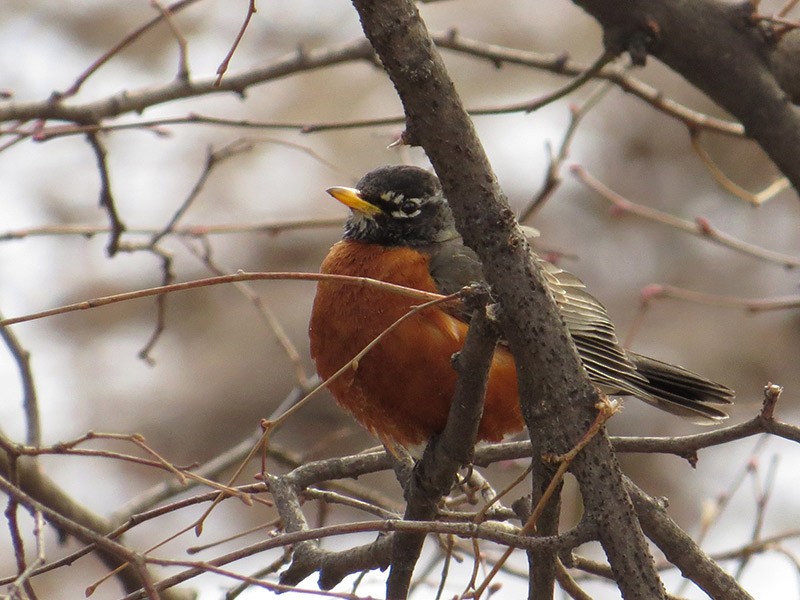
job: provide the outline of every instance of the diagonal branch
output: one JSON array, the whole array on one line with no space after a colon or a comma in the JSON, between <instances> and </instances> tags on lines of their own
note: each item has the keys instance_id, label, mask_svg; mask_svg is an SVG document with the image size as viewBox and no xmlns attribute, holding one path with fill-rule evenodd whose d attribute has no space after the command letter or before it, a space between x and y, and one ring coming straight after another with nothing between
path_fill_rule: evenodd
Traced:
<instances>
[{"instance_id":1,"label":"diagonal branch","mask_svg":"<svg viewBox=\"0 0 800 600\"><path fill-rule=\"evenodd\" d=\"M152 586L152 580L146 569L142 557L120 544L105 537L104 533L111 530L102 520L88 512L69 498L49 480L36 474L32 477L27 476L23 471L20 475L24 481L34 481L39 487L31 492L47 498L48 505L39 501L0 474L0 490L30 510L39 512L54 526L62 532L73 536L86 544L95 544L100 551L99 557L112 570L128 564L128 568L122 569L116 573L128 592L144 587L149 598L158 598L157 594ZM53 500L57 496L64 502L56 509L51 508ZM7 460L5 453L0 453L0 469Z\"/></svg>"},{"instance_id":2,"label":"diagonal branch","mask_svg":"<svg viewBox=\"0 0 800 600\"><path fill-rule=\"evenodd\" d=\"M107 155L105 147L99 138L97 133L90 133L87 133L87 140L95 155L97 163L100 179L100 196L99 205L107 212L110 223L110 236L107 248L107 252L110 257L113 257L119 249L121 235L125 230L125 225L121 220L117 211L111 188L110 177L107 161Z\"/></svg>"},{"instance_id":3,"label":"diagonal branch","mask_svg":"<svg viewBox=\"0 0 800 600\"><path fill-rule=\"evenodd\" d=\"M672 563L676 565L684 576L696 584L714 600L753 600L751 596L740 586L734 577L727 573L709 557L703 551L668 515L663 504L650 497L628 479L626 485L646 534L653 541Z\"/></svg>"},{"instance_id":4,"label":"diagonal branch","mask_svg":"<svg viewBox=\"0 0 800 600\"><path fill-rule=\"evenodd\" d=\"M458 229L483 262L485 273L501 305L500 321L518 365L522 411L529 428L534 456L565 453L578 441L593 420L598 394L584 371L541 273L502 193L471 122L413 3L406 0L376 2L354 0L366 35L375 48L402 101L407 117L406 139L415 140L424 147L442 183L442 187L453 208ZM571 467L581 487L588 516L599 525L599 539L612 564L624 598L663 599L665 594L623 483L622 475L604 430L591 441Z\"/></svg>"},{"instance_id":5,"label":"diagonal branch","mask_svg":"<svg viewBox=\"0 0 800 600\"><path fill-rule=\"evenodd\" d=\"M474 311L463 350L459 354L455 364L459 374L457 386L444 431L428 443L422 458L415 466L406 493L407 506L404 518L408 520L431 520L436 516L438 503L441 497L449 493L458 469L470 462L483 410L483 402L489 370L497 340L497 333L487 318L483 307ZM425 537L424 533L396 533L392 548L392 565L387 584L387 598L405 598L408 594L412 573L420 554Z\"/></svg>"},{"instance_id":6,"label":"diagonal branch","mask_svg":"<svg viewBox=\"0 0 800 600\"><path fill-rule=\"evenodd\" d=\"M605 0L572 0L599 21L603 28L606 47L633 52L643 63L648 52L685 78L740 121L748 135L759 144L791 182L796 191L800 191L800 157L796 150L800 145L800 108L790 101L791 86L798 80L798 53L796 47L786 48L758 26L754 17L758 2L726 3L709 0L686 2L675 0L630 0L626 2L609 2ZM736 60L724 60L734 52Z\"/></svg>"},{"instance_id":7,"label":"diagonal branch","mask_svg":"<svg viewBox=\"0 0 800 600\"><path fill-rule=\"evenodd\" d=\"M234 93L241 96L249 87L294 74L352 61L374 61L374 54L367 41L359 40L320 49L298 51L263 66L236 73L229 74L216 86L216 77L197 78L190 82L175 80L167 84L124 91L92 102L71 104L49 100L26 102L0 102L0 122L11 120L27 121L33 119L60 120L83 124L96 123L103 119L130 113L141 113L148 108L173 100L190 98L223 92Z\"/></svg>"},{"instance_id":8,"label":"diagonal branch","mask_svg":"<svg viewBox=\"0 0 800 600\"><path fill-rule=\"evenodd\" d=\"M612 205L613 210L621 213L632 214L689 233L746 255L763 261L780 265L788 269L800 267L800 257L789 255L757 246L741 240L714 227L705 217L699 216L692 221L686 220L651 207L636 203L616 192L591 175L585 168L579 165L572 165L571 170L572 174L582 183Z\"/></svg>"},{"instance_id":9,"label":"diagonal branch","mask_svg":"<svg viewBox=\"0 0 800 600\"><path fill-rule=\"evenodd\" d=\"M39 405L34 377L30 362L30 352L24 348L15 333L7 327L0 327L0 336L17 364L22 386L23 397L22 401L26 418L26 444L34 446L41 445L41 425Z\"/></svg>"}]
</instances>

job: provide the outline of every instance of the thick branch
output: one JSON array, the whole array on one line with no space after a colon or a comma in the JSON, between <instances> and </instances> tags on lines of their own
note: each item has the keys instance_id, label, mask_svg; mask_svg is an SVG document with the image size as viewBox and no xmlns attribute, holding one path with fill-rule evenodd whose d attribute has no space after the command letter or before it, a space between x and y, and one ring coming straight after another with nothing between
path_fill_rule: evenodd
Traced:
<instances>
[{"instance_id":1,"label":"thick branch","mask_svg":"<svg viewBox=\"0 0 800 600\"><path fill-rule=\"evenodd\" d=\"M445 429L440 437L434 437L428 444L422 458L415 466L406 494L407 506L404 518L410 520L431 520L435 518L439 499L450 492L458 469L470 461L482 413L488 373L497 339L497 333L486 318L485 312L483 308L475 311L464 346L456 361L456 366L459 374L457 386ZM395 536L392 549L392 565L387 584L387 598L405 598L408 594L412 573L420 554L425 537L425 533L407 532L398 532Z\"/></svg>"},{"instance_id":2,"label":"thick branch","mask_svg":"<svg viewBox=\"0 0 800 600\"><path fill-rule=\"evenodd\" d=\"M26 121L35 119L60 120L78 123L97 123L103 119L130 113L140 113L149 107L171 101L222 92L242 95L251 86L284 77L290 74L311 70L350 61L371 60L374 56L371 47L363 39L337 46L318 50L299 51L267 65L228 75L216 86L216 77L194 79L190 81L176 80L166 85L123 91L115 95L90 103L71 103L50 99L45 101L19 102L12 101L0 102L0 121Z\"/></svg>"},{"instance_id":3,"label":"thick branch","mask_svg":"<svg viewBox=\"0 0 800 600\"><path fill-rule=\"evenodd\" d=\"M151 575L148 571L141 556L115 541L106 538L103 531L98 531L93 527L99 524L93 515L69 499L55 486L51 489L45 499L52 502L52 496L63 496L65 501L58 511L45 504L40 502L0 474L0 490L32 511L38 511L63 534L72 536L84 543L95 545L98 549L100 559L111 569L119 569L118 576L126 591L141 589L151 598L155 597ZM88 527L73 518L89 520ZM34 478L40 485L48 480ZM0 458L5 459L6 455L0 451ZM40 493L42 488L36 488Z\"/></svg>"},{"instance_id":4,"label":"thick branch","mask_svg":"<svg viewBox=\"0 0 800 600\"><path fill-rule=\"evenodd\" d=\"M770 63L769 57L774 44L752 20L756 2L725 4L711 0L632 0L625 2L610 2L606 0L572 0L599 21L603 28L606 46L622 51L631 50L633 56L644 49L681 75L742 122L748 136L757 141L779 168L790 180L796 190L800 190L800 155L796 152L800 144L800 109L791 103L782 83L790 78L797 82L797 52L792 52L793 61L792 77L787 77L786 68L792 61L786 61L787 46L780 46L780 62Z\"/></svg>"},{"instance_id":5,"label":"thick branch","mask_svg":"<svg viewBox=\"0 0 800 600\"><path fill-rule=\"evenodd\" d=\"M469 118L412 2L399 0L380 2L354 0L366 33L391 78L404 105L408 120L406 138L424 146L453 208L459 230L484 263L485 274L501 304L501 323L517 362L523 410L536 456L544 452L560 454L567 452L593 422L597 392L590 383L562 323L538 266L534 264L529 248L500 189ZM621 474L604 432L593 440L572 467L580 483L589 514L600 524L600 540L617 575L624 598L664 598L664 592L623 484Z\"/></svg>"},{"instance_id":6,"label":"thick branch","mask_svg":"<svg viewBox=\"0 0 800 600\"><path fill-rule=\"evenodd\" d=\"M628 479L627 488L643 527L648 536L666 556L668 560L678 567L683 575L695 583L714 600L752 600L751 596L741 588L734 577L727 573L709 557L703 551L668 515L663 505L646 494Z\"/></svg>"}]
</instances>

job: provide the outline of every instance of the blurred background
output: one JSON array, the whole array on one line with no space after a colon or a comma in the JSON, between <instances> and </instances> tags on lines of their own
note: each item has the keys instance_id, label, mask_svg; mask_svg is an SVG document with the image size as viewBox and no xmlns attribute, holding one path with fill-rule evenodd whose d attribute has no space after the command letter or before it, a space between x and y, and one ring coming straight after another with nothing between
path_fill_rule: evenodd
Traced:
<instances>
[{"instance_id":1,"label":"blurred background","mask_svg":"<svg viewBox=\"0 0 800 600\"><path fill-rule=\"evenodd\" d=\"M650 283L662 283L713 294L764 299L798 293L798 273L732 251L658 223L613 213L606 202L575 180L567 167L576 163L632 201L690 220L701 215L725 233L772 250L800 256L800 206L795 191L785 191L757 208L722 190L691 149L687 128L631 95L612 88L581 121L562 171L564 182L529 223L542 231L539 245L585 281L635 350L688 367L738 390L730 422L746 421L757 413L767 381L786 387L777 413L782 420L798 422L800 317L796 311L756 312L658 299L642 314L640 291ZM160 454L179 464L202 463L251 434L313 370L305 335L315 284L277 281L251 284L300 356L294 362L248 298L231 285L192 290L167 297L165 329L146 361L138 357L157 323L154 299L137 300L18 325L13 329L32 357L45 444L72 439L88 431L141 433ZM252 231L253 224L345 219L345 210L323 192L332 185L351 185L370 168L399 161L428 166L421 149L386 149L402 130L400 125L303 133L296 129L252 129L184 124L104 133L112 189L129 244L143 243L169 222L202 174L208 153L247 137L253 147L217 165L178 226L232 226L233 232L206 237L215 262L223 271L314 271L340 234L341 224L297 228L273 234ZM160 258L142 250L107 257L108 234L65 234L108 226L107 214L98 207L99 177L95 158L84 137L76 134L43 142L24 141L0 152L0 311L7 318L82 300L161 284ZM756 519L759 488L772 468L776 470L761 536L776 534L800 523L792 463L800 454L788 441L751 439L702 452L696 471L676 457L622 456L625 470L651 495L670 497L670 513L691 535L700 531L702 514L745 473L749 473L703 545L711 553L747 543ZM127 34L157 14L150 2L109 0L4 0L0 22L0 86L16 102L39 101L69 87L82 71ZM243 97L225 93L171 102L108 122L114 124L199 114L227 119L305 124L398 116L403 112L391 84L380 70L364 61L306 72L250 88ZM601 53L601 29L567 0L453 1L419 6L431 31L456 30L466 38L591 62ZM600 84L593 81L566 99L532 113L476 117L476 126L511 204L520 211L536 195L546 176L549 144L557 150L570 123L570 105L582 103ZM229 75L269 63L300 48L315 49L352 40L362 35L354 8L346 1L276 0L262 2L230 64ZM86 103L128 90L161 86L175 79L179 46L163 22L103 65L68 103ZM160 473L116 461L73 457L45 457L44 470L77 499L106 517L164 477ZM467 107L499 106L532 99L565 84L568 79L509 64L502 66L445 50L443 55ZM281 428L274 442L309 459L352 454L377 443L323 394ZM174 22L187 39L191 77L213 77L241 26L248 3L204 0L175 15ZM756 192L780 176L755 143L706 133L701 142L725 172L743 187ZM741 581L756 598L799 598L796 564L778 552L756 557ZM700 431L697 426L630 400L609 427L617 435L669 435ZM17 441L26 439L20 380L12 356L0 352L0 420L4 434ZM721 118L720 108L654 60L632 73L676 101ZM42 598L73 597L105 572L96 560L88 558L36 581ZM162 240L178 282L210 276L198 238L170 235ZM211 541L275 517L267 509L222 509L211 518L205 533ZM190 513L135 529L127 538L136 547L192 522ZM0 529L0 576L15 570L7 529ZM501 465L488 475L498 488L518 474L520 465ZM400 499L397 483L387 473L365 481ZM223 581L196 582L205 597L220 597ZM507 577L499 597L515 597L524 582ZM52 534L46 538L48 559L79 547L60 548ZM118 598L116 583L103 585L93 597ZM50 231L9 240L2 235L42 227ZM617 598L611 587L589 586L596 598ZM273 559L262 557L240 568L245 574ZM439 571L431 576L433 588L420 587L419 598L431 597ZM329 515L332 521L362 518L357 512ZM690 587L680 592L693 599L706 597ZM761 2L761 12L768 13L781 3ZM666 580L675 591L678 577L671 571Z\"/></svg>"}]
</instances>

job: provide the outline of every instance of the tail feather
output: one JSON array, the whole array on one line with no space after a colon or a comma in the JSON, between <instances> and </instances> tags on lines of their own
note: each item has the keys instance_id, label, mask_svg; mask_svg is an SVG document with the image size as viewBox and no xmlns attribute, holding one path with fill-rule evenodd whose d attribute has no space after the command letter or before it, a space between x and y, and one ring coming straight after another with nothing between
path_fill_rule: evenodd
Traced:
<instances>
[{"instance_id":1,"label":"tail feather","mask_svg":"<svg viewBox=\"0 0 800 600\"><path fill-rule=\"evenodd\" d=\"M724 385L713 382L682 367L670 364L629 351L627 351L628 358L635 366L638 372L648 380L644 383L637 381L637 386L653 398L641 398L649 401L656 400L655 404L665 410L681 415L696 416L717 421L727 418L727 413L713 405L726 405L731 404L735 395L734 391Z\"/></svg>"}]
</instances>

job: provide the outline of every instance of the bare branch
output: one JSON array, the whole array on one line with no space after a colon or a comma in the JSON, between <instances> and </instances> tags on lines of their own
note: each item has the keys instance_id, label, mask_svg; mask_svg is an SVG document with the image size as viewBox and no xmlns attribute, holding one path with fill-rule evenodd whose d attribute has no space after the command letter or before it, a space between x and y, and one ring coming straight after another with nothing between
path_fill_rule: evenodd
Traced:
<instances>
[{"instance_id":1,"label":"bare branch","mask_svg":"<svg viewBox=\"0 0 800 600\"><path fill-rule=\"evenodd\" d=\"M255 0L249 0L247 11L242 25L229 51L217 69L217 73L218 77L215 81L215 85L219 86L233 56L238 46L241 41L253 15L257 12Z\"/></svg>"},{"instance_id":2,"label":"bare branch","mask_svg":"<svg viewBox=\"0 0 800 600\"><path fill-rule=\"evenodd\" d=\"M751 596L738 584L734 578L708 557L692 539L669 518L662 503L648 496L628 479L626 483L641 523L646 533L673 564L679 568L684 576L694 582L714 600L753 600Z\"/></svg>"},{"instance_id":3,"label":"bare branch","mask_svg":"<svg viewBox=\"0 0 800 600\"><path fill-rule=\"evenodd\" d=\"M431 34L437 46L487 59L498 65L505 63L524 65L562 75L577 76L587 71L587 67L574 62L564 55L548 55L505 47L465 38L454 31L444 33ZM610 81L622 90L643 100L658 110L686 124L697 128L711 130L721 134L736 137L743 137L744 129L740 124L712 117L686 107L675 101L665 97L660 91L629 75L621 66L609 65L599 71L598 78Z\"/></svg>"},{"instance_id":4,"label":"bare branch","mask_svg":"<svg viewBox=\"0 0 800 600\"><path fill-rule=\"evenodd\" d=\"M582 166L573 165L570 170L580 182L599 194L600 197L610 202L615 210L627 214L631 214L681 230L744 254L768 262L775 263L787 268L793 268L800 267L800 258L766 249L743 241L717 229L704 217L696 217L694 221L685 220L675 216L644 205L635 203L609 188L586 171Z\"/></svg>"},{"instance_id":5,"label":"bare branch","mask_svg":"<svg viewBox=\"0 0 800 600\"><path fill-rule=\"evenodd\" d=\"M663 284L651 284L642 290L642 301L645 306L654 299L668 298L719 307L740 309L755 313L767 311L792 309L800 307L800 296L793 296L759 299L734 297L710 294Z\"/></svg>"},{"instance_id":6,"label":"bare branch","mask_svg":"<svg viewBox=\"0 0 800 600\"><path fill-rule=\"evenodd\" d=\"M177 79L181 81L189 81L190 77L190 71L188 61L188 45L186 39L181 32L173 18L173 12L168 7L164 7L158 0L150 0L151 5L159 11L176 40L179 50L179 62Z\"/></svg>"},{"instance_id":7,"label":"bare branch","mask_svg":"<svg viewBox=\"0 0 800 600\"><path fill-rule=\"evenodd\" d=\"M312 387L310 383L311 378L306 373L301 356L277 316L263 298L257 294L253 288L245 282L234 282L234 286L255 308L259 316L271 331L284 351L294 368L297 382L301 388L308 391ZM224 275L225 271L212 257L210 244L203 243L204 249L203 255L189 247L190 251L213 273L217 275Z\"/></svg>"},{"instance_id":8,"label":"bare branch","mask_svg":"<svg viewBox=\"0 0 800 600\"><path fill-rule=\"evenodd\" d=\"M26 418L26 444L36 446L41 445L41 424L39 407L34 378L30 363L30 354L22 345L14 332L7 327L0 326L0 336L16 362L22 386L22 403Z\"/></svg>"},{"instance_id":9,"label":"bare branch","mask_svg":"<svg viewBox=\"0 0 800 600\"><path fill-rule=\"evenodd\" d=\"M197 225L173 228L170 234L185 237L194 237L248 233L264 233L270 235L276 235L289 231L319 228L339 227L343 223L339 217L329 219L304 219L255 223L204 225ZM0 242L19 240L31 237L67 236L90 237L112 232L109 227L84 224L74 225L52 225L8 231L0 233ZM156 236L162 232L163 228L134 228L125 230L130 235Z\"/></svg>"},{"instance_id":10,"label":"bare branch","mask_svg":"<svg viewBox=\"0 0 800 600\"><path fill-rule=\"evenodd\" d=\"M800 191L800 160L795 150L800 146L800 108L789 102L784 87L797 81L797 53L789 53L790 60L779 60L768 40L753 22L755 3L726 4L707 0L700 0L688 4L662 3L647 0L634 0L624 4L608 3L603 0L573 0L603 25L605 46L623 51L632 51L637 48L643 62L648 52L681 75L742 122L748 136L757 141L796 189ZM736 61L721 61L719 57L727 55L736 48Z\"/></svg>"},{"instance_id":11,"label":"bare branch","mask_svg":"<svg viewBox=\"0 0 800 600\"><path fill-rule=\"evenodd\" d=\"M700 143L700 132L696 130L690 130L690 136L691 146L709 172L723 189L736 196L758 207L790 186L789 180L785 177L780 177L761 191L753 193L743 188L730 179L716 164L710 155Z\"/></svg>"},{"instance_id":12,"label":"bare branch","mask_svg":"<svg viewBox=\"0 0 800 600\"><path fill-rule=\"evenodd\" d=\"M125 226L118 215L111 189L110 177L106 157L106 151L97 134L93 133L87 133L87 139L95 155L98 167L100 178L100 199L99 203L100 207L106 210L111 224L111 233L107 247L107 252L110 257L113 257L119 249L121 235L125 230Z\"/></svg>"},{"instance_id":13,"label":"bare branch","mask_svg":"<svg viewBox=\"0 0 800 600\"><path fill-rule=\"evenodd\" d=\"M163 85L123 91L114 95L91 102L79 104L55 103L49 100L19 103L7 102L0 104L0 121L16 120L27 121L32 119L59 120L83 124L93 124L105 119L129 113L140 113L149 108L169 101L225 92L231 92L242 95L247 88L292 74L313 70L336 64L357 61L372 61L374 54L368 43L363 38L348 43L321 49L293 53L264 66L229 75L217 86L215 78L198 78L191 82L175 81Z\"/></svg>"},{"instance_id":14,"label":"bare branch","mask_svg":"<svg viewBox=\"0 0 800 600\"><path fill-rule=\"evenodd\" d=\"M81 310L87 310L120 302L210 286L245 281L268 280L282 280L315 281L330 280L357 286L372 286L413 298L427 300L442 300L442 296L363 277L354 277L328 274L285 272L264 273L240 272L233 274L161 286L96 298L22 316L0 320L0 328L20 323Z\"/></svg>"},{"instance_id":15,"label":"bare branch","mask_svg":"<svg viewBox=\"0 0 800 600\"><path fill-rule=\"evenodd\" d=\"M570 106L570 123L564 135L557 154L553 155L549 142L548 147L550 156L546 177L539 191L520 213L519 221L524 222L539 211L547 200L559 186L562 180L560 171L569 154L569 148L580 123L583 118L607 93L611 88L611 83L606 83L597 87L590 95L588 99L579 106Z\"/></svg>"},{"instance_id":16,"label":"bare branch","mask_svg":"<svg viewBox=\"0 0 800 600\"><path fill-rule=\"evenodd\" d=\"M163 11L159 16L155 17L126 36L105 53L80 75L68 90L60 93L56 93L56 98L60 100L77 94L84 82L104 64L123 49L129 45L150 29L157 24L166 16ZM164 8L167 13L173 14L194 3L198 0L180 0Z\"/></svg>"},{"instance_id":17,"label":"bare branch","mask_svg":"<svg viewBox=\"0 0 800 600\"><path fill-rule=\"evenodd\" d=\"M128 569L124 569L119 574L125 584L127 590L136 589L143 586L147 599L156 600L159 596L155 589L142 557L124 546L105 537L101 534L69 518L34 499L0 475L0 490L30 510L43 514L49 522L62 531L68 533L85 543L94 544L103 551L101 555L107 563L115 568L121 565L129 564L138 582L134 583L122 574Z\"/></svg>"}]
</instances>

